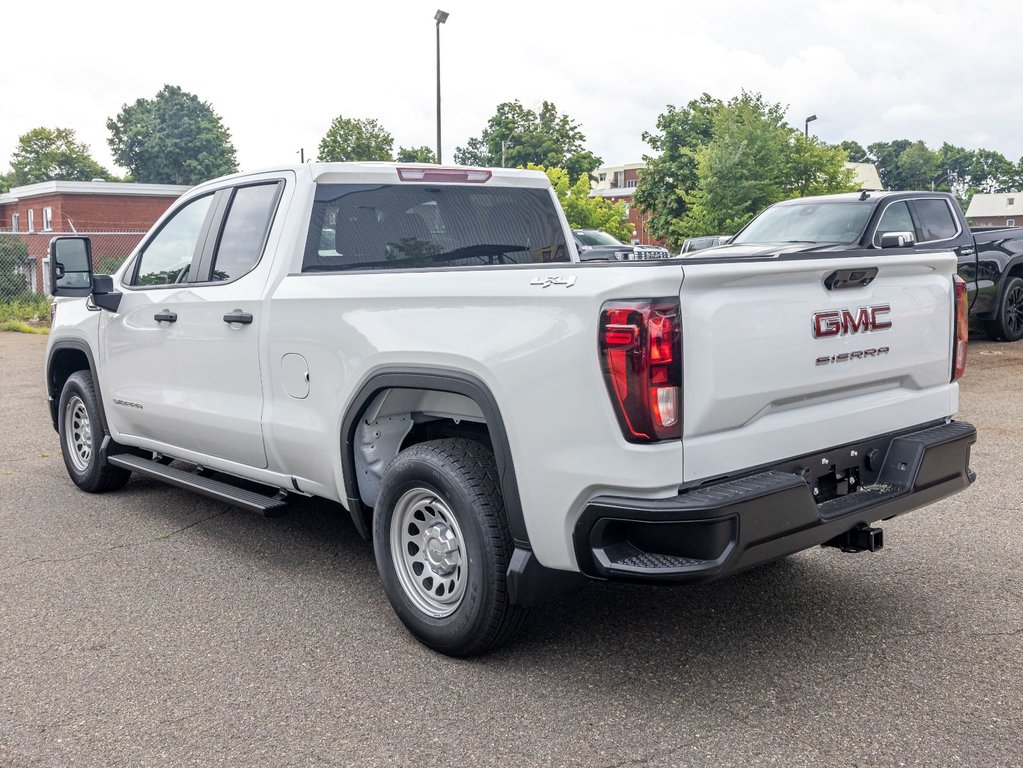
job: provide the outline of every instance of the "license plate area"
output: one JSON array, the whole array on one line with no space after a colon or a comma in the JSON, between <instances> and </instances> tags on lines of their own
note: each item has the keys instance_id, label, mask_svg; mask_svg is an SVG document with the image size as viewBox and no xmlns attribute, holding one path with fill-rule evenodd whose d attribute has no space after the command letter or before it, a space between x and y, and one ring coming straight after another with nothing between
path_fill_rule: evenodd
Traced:
<instances>
[{"instance_id":1,"label":"license plate area","mask_svg":"<svg viewBox=\"0 0 1023 768\"><path fill-rule=\"evenodd\" d=\"M825 502L855 494L865 489L875 489L889 449L894 440L903 435L911 433L926 427L916 427L906 431L879 436L871 439L788 460L769 468L802 476L810 489L815 503L819 506Z\"/></svg>"}]
</instances>

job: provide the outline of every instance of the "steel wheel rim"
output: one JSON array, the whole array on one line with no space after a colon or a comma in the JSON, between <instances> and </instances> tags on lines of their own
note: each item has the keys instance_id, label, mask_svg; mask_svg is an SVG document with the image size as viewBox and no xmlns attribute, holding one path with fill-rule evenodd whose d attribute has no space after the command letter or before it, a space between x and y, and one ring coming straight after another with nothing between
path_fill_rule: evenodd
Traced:
<instances>
[{"instance_id":1,"label":"steel wheel rim","mask_svg":"<svg viewBox=\"0 0 1023 768\"><path fill-rule=\"evenodd\" d=\"M1023 286L1017 286L1008 294L1006 305L1006 324L1008 332L1013 335L1020 332L1023 327Z\"/></svg>"},{"instance_id":2,"label":"steel wheel rim","mask_svg":"<svg viewBox=\"0 0 1023 768\"><path fill-rule=\"evenodd\" d=\"M468 572L468 559L458 522L445 500L434 492L423 488L413 488L402 495L396 503L390 526L390 548L395 571L404 593L418 610L433 618L445 618L456 611L464 596Z\"/></svg>"},{"instance_id":3,"label":"steel wheel rim","mask_svg":"<svg viewBox=\"0 0 1023 768\"><path fill-rule=\"evenodd\" d=\"M87 408L79 396L74 395L69 398L65 408L65 427L69 451L68 455L73 465L78 472L85 472L89 468L92 456L92 435L91 422Z\"/></svg>"}]
</instances>

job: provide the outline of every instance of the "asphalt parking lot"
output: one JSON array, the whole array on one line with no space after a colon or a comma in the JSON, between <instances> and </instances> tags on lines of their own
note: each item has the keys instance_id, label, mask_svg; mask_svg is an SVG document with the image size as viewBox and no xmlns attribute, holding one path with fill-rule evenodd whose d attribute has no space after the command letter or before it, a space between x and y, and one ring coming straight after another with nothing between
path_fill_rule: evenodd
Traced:
<instances>
[{"instance_id":1,"label":"asphalt parking lot","mask_svg":"<svg viewBox=\"0 0 1023 768\"><path fill-rule=\"evenodd\" d=\"M1023 760L1023 344L972 343L959 414L980 429L972 463L980 479L965 493L885 524L886 549L876 554L813 550L719 583L679 590L598 584L536 610L522 640L483 659L455 662L418 646L395 619L379 585L371 551L336 506L303 500L285 518L265 519L137 477L122 491L98 497L77 491L66 475L45 405L41 363L46 338L0 332L0 768L35 766L754 766L1020 766Z\"/></svg>"}]
</instances>

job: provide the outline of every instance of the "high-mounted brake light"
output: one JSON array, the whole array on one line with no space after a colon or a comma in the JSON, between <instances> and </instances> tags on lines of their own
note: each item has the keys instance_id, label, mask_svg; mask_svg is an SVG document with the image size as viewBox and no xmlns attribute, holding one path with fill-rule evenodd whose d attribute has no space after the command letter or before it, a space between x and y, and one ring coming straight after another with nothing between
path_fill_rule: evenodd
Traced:
<instances>
[{"instance_id":1,"label":"high-mounted brake light","mask_svg":"<svg viewBox=\"0 0 1023 768\"><path fill-rule=\"evenodd\" d=\"M966 282L957 275L953 277L955 292L955 308L953 350L952 382L957 381L964 375L966 368L969 327L969 302Z\"/></svg>"},{"instance_id":2,"label":"high-mounted brake light","mask_svg":"<svg viewBox=\"0 0 1023 768\"><path fill-rule=\"evenodd\" d=\"M455 168L398 167L397 172L401 181L415 181L435 183L485 183L493 176L490 170Z\"/></svg>"},{"instance_id":3,"label":"high-mounted brake light","mask_svg":"<svg viewBox=\"0 0 1023 768\"><path fill-rule=\"evenodd\" d=\"M608 302L602 307L599 337L601 363L606 385L618 420L626 439L631 442L643 443L681 438L681 331L679 302L676 298Z\"/></svg>"}]
</instances>

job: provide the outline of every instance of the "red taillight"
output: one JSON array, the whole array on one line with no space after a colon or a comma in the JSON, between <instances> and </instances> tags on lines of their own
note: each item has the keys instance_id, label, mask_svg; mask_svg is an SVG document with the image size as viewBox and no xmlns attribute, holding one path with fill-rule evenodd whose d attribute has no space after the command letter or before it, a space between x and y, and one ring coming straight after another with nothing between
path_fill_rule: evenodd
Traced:
<instances>
[{"instance_id":1,"label":"red taillight","mask_svg":"<svg viewBox=\"0 0 1023 768\"><path fill-rule=\"evenodd\" d=\"M966 282L957 275L953 277L955 290L955 311L954 328L952 382L957 381L964 375L966 368L969 327L969 302Z\"/></svg>"},{"instance_id":2,"label":"red taillight","mask_svg":"<svg viewBox=\"0 0 1023 768\"><path fill-rule=\"evenodd\" d=\"M436 183L486 183L492 176L491 170L458 168L398 167L397 171L400 181L416 181Z\"/></svg>"},{"instance_id":3,"label":"red taillight","mask_svg":"<svg viewBox=\"0 0 1023 768\"><path fill-rule=\"evenodd\" d=\"M610 302L602 307L599 340L601 362L606 384L625 438L631 442L649 442L681 438L681 336L679 303L677 299L662 299Z\"/></svg>"}]
</instances>

